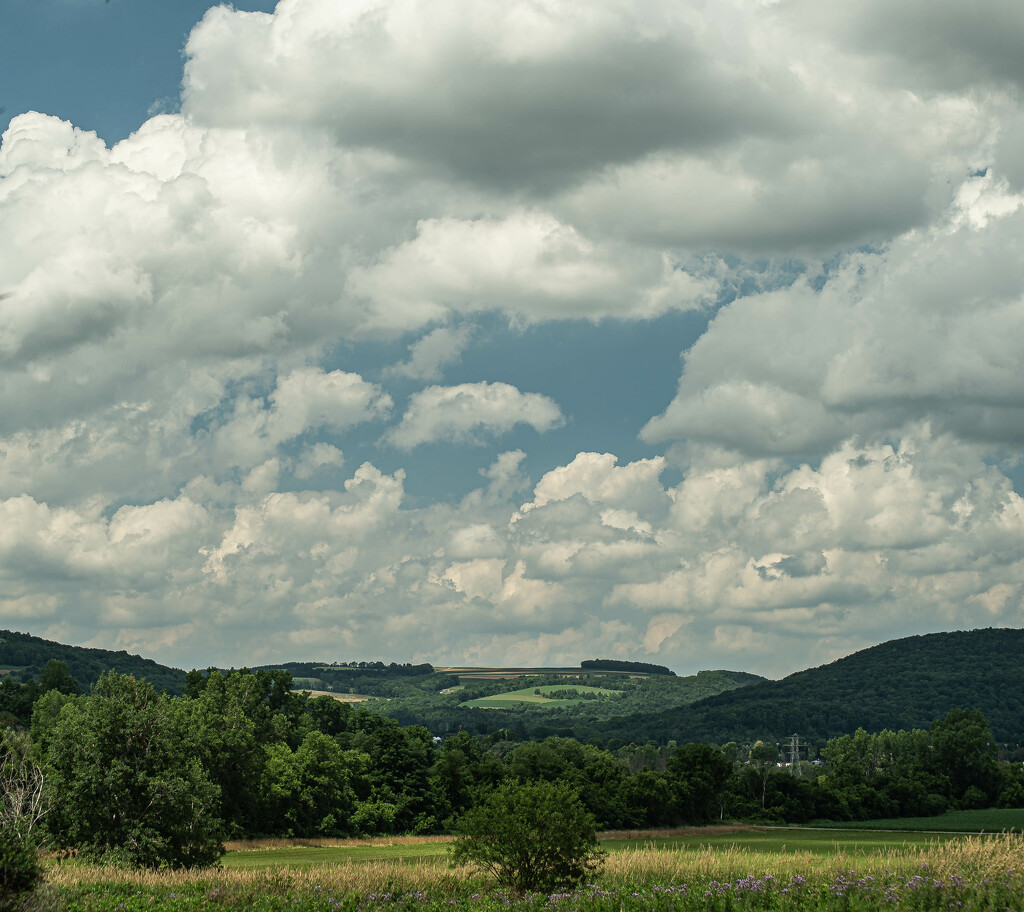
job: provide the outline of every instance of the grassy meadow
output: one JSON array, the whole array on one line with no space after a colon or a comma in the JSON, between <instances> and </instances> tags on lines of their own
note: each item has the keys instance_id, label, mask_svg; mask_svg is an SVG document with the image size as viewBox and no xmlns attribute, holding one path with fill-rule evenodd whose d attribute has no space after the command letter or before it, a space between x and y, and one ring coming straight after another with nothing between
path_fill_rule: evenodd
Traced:
<instances>
[{"instance_id":1,"label":"grassy meadow","mask_svg":"<svg viewBox=\"0 0 1024 912\"><path fill-rule=\"evenodd\" d=\"M982 810L951 811L936 817L921 817L901 818L834 824L829 825L852 830L859 829L875 829L932 832L976 832L997 833L1005 831L1024 832L1024 809L1017 808L1009 809L990 808Z\"/></svg>"},{"instance_id":2,"label":"grassy meadow","mask_svg":"<svg viewBox=\"0 0 1024 912\"><path fill-rule=\"evenodd\" d=\"M499 912L506 909L578 912L732 912L748 909L770 912L867 912L871 910L1018 909L1024 906L1024 838L1020 835L927 835L918 833L736 828L709 828L695 831L606 834L602 844L608 853L603 872L594 882L566 895L513 897L502 894L470 868L451 869L446 858L446 838L393 838L372 840L268 841L232 845L221 869L184 872L135 872L63 862L50 863L36 909L60 908L75 912L134 912L138 910L205 912L221 909L376 912Z\"/></svg>"},{"instance_id":3,"label":"grassy meadow","mask_svg":"<svg viewBox=\"0 0 1024 912\"><path fill-rule=\"evenodd\" d=\"M912 848L917 849L954 838L953 834L899 833L879 831L858 831L840 832L824 829L780 828L776 829L724 826L671 831L605 833L601 838L602 849L611 856L643 849L664 852L692 852L707 849L722 851L745 851L766 856L784 856L795 852L818 856L845 855L858 857ZM315 866L384 862L398 864L446 864L446 852L452 837L383 837L376 839L287 840L273 839L230 843L223 864L224 868L234 870L281 868L297 869Z\"/></svg>"}]
</instances>

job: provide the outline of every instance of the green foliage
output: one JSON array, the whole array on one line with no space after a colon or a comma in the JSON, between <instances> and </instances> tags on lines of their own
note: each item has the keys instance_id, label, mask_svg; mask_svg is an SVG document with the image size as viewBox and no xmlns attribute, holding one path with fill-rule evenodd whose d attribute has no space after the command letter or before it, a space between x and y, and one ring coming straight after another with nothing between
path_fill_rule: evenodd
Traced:
<instances>
[{"instance_id":1,"label":"green foliage","mask_svg":"<svg viewBox=\"0 0 1024 912\"><path fill-rule=\"evenodd\" d=\"M703 824L725 816L722 795L727 781L732 772L732 764L719 749L708 745L694 744L683 747L669 758L666 769L674 790L676 811L681 822L688 824Z\"/></svg>"},{"instance_id":2,"label":"green foliage","mask_svg":"<svg viewBox=\"0 0 1024 912\"><path fill-rule=\"evenodd\" d=\"M50 659L39 673L39 686L43 692L55 690L66 695L73 696L78 695L80 691L78 684L72 675L66 663L57 659Z\"/></svg>"},{"instance_id":3,"label":"green foliage","mask_svg":"<svg viewBox=\"0 0 1024 912\"><path fill-rule=\"evenodd\" d=\"M664 666L642 662L607 659L594 659L581 661L581 668L590 669L611 670L641 674L674 676L674 672Z\"/></svg>"},{"instance_id":4,"label":"green foliage","mask_svg":"<svg viewBox=\"0 0 1024 912\"><path fill-rule=\"evenodd\" d=\"M926 729L932 721L959 707L976 707L987 717L997 742L1024 743L1024 712L1019 683L1024 660L1024 629L984 629L903 638L865 649L830 664L792 674L779 681L765 681L723 693L684 706L604 723L598 733L602 738L622 737L628 740L667 739L721 743L730 740L750 742L761 739L775 743L797 731L805 739L820 740L841 736L862 728L868 731Z\"/></svg>"},{"instance_id":5,"label":"green foliage","mask_svg":"<svg viewBox=\"0 0 1024 912\"><path fill-rule=\"evenodd\" d=\"M40 693L38 685L34 680L24 683L17 682L9 675L5 675L0 680L0 728L19 726L27 726L31 720L33 705Z\"/></svg>"},{"instance_id":6,"label":"green foliage","mask_svg":"<svg viewBox=\"0 0 1024 912\"><path fill-rule=\"evenodd\" d=\"M319 732L310 732L294 753L282 742L269 747L265 786L271 813L266 823L271 831L304 836L327 836L348 834L354 830L350 821L356 800L350 780L350 768L354 763L333 739Z\"/></svg>"},{"instance_id":7,"label":"green foliage","mask_svg":"<svg viewBox=\"0 0 1024 912\"><path fill-rule=\"evenodd\" d=\"M184 751L187 717L180 702L159 694L146 682L112 673L101 676L91 696L74 698L64 704L43 733L48 747L48 764L54 805L45 824L55 842L88 856L140 867L192 867L213 864L222 853L217 787L212 784L198 759Z\"/></svg>"},{"instance_id":8,"label":"green foliage","mask_svg":"<svg viewBox=\"0 0 1024 912\"><path fill-rule=\"evenodd\" d=\"M22 895L34 890L40 879L41 873L34 844L15 828L7 826L0 829L0 912L14 908Z\"/></svg>"},{"instance_id":9,"label":"green foliage","mask_svg":"<svg viewBox=\"0 0 1024 912\"><path fill-rule=\"evenodd\" d=\"M436 830L437 822L431 811L429 779L433 759L432 735L425 729L417 726L401 727L387 719L380 719L381 724L372 731L356 738L354 744L368 757L366 780L369 787L369 800L379 804L393 806L395 810L391 829L381 829L376 832L427 832Z\"/></svg>"},{"instance_id":10,"label":"green foliage","mask_svg":"<svg viewBox=\"0 0 1024 912\"><path fill-rule=\"evenodd\" d=\"M937 773L948 778L950 785L950 798L965 809L985 807L996 798L1001 783L996 760L997 749L987 721L981 711L958 709L950 712L942 719L932 722L930 729L932 749L936 760Z\"/></svg>"},{"instance_id":11,"label":"green foliage","mask_svg":"<svg viewBox=\"0 0 1024 912\"><path fill-rule=\"evenodd\" d=\"M488 873L499 885L518 895L534 892L550 894L558 890L576 886L600 869L604 856L597 843L594 819L586 810L577 792L564 783L540 781L524 785L517 782L507 783L495 791L485 803L470 810L460 821L459 836L449 853L453 864L472 863Z\"/></svg>"},{"instance_id":12,"label":"green foliage","mask_svg":"<svg viewBox=\"0 0 1024 912\"><path fill-rule=\"evenodd\" d=\"M185 672L121 651L69 646L26 634L9 631L0 631L0 664L20 668L19 675L23 680L30 680L41 673L51 660L63 663L80 689L85 690L103 674L110 671L147 679L156 689L181 694L185 685Z\"/></svg>"},{"instance_id":13,"label":"green foliage","mask_svg":"<svg viewBox=\"0 0 1024 912\"><path fill-rule=\"evenodd\" d=\"M219 790L221 814L229 834L234 836L267 831L268 793L266 778L267 751L270 746L287 740L290 725L284 710L290 707L290 675L286 672L263 671L252 673L245 669L223 673L214 669L205 674L190 671L187 692L189 696L181 707L187 717L186 740L189 753L199 758L209 778Z\"/></svg>"}]
</instances>

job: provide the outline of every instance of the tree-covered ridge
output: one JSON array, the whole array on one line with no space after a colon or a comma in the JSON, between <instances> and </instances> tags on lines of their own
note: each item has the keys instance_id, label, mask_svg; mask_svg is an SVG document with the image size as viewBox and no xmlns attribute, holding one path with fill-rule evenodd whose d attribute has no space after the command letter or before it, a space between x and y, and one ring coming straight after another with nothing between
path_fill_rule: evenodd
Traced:
<instances>
[{"instance_id":1,"label":"tree-covered ridge","mask_svg":"<svg viewBox=\"0 0 1024 912\"><path fill-rule=\"evenodd\" d=\"M346 684L354 677L384 678L393 677L421 677L436 673L434 667L430 663L410 664L378 661L315 662L285 662L253 667L257 669L288 671L295 678L307 678L320 679L326 684L337 683Z\"/></svg>"},{"instance_id":2,"label":"tree-covered ridge","mask_svg":"<svg viewBox=\"0 0 1024 912\"><path fill-rule=\"evenodd\" d=\"M635 661L629 661L610 659L588 659L580 662L581 668L593 670L611 670L641 674L674 676L676 674L665 666Z\"/></svg>"},{"instance_id":3,"label":"tree-covered ridge","mask_svg":"<svg viewBox=\"0 0 1024 912\"><path fill-rule=\"evenodd\" d=\"M869 731L922 729L955 708L968 706L982 710L998 742L1016 745L1024 741L1024 630L990 628L908 637L865 649L826 665L795 673L779 681L766 681L710 697L690 705L640 717L613 719L593 730L594 737L615 738L721 742L758 740L777 742L795 733L809 740L823 740L863 729Z\"/></svg>"},{"instance_id":4,"label":"tree-covered ridge","mask_svg":"<svg viewBox=\"0 0 1024 912\"><path fill-rule=\"evenodd\" d=\"M0 634L0 669L6 670L14 680L27 681L37 678L42 669L52 660L64 663L81 689L85 691L106 672L111 671L146 679L158 690L166 690L175 694L181 694L185 685L185 672L127 652L66 645L27 634L4 630Z\"/></svg>"}]
</instances>

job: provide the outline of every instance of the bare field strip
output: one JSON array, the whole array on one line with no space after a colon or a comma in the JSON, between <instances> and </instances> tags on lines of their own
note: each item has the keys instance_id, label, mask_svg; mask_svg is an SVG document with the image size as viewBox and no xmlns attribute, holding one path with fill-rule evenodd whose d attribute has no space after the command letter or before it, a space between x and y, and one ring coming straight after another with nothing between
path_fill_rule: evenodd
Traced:
<instances>
[{"instance_id":1,"label":"bare field strip","mask_svg":"<svg viewBox=\"0 0 1024 912\"><path fill-rule=\"evenodd\" d=\"M382 698L369 695L360 694L340 693L329 691L319 690L315 690L303 688L297 692L309 694L310 698L328 697L342 703L356 703L382 699Z\"/></svg>"}]
</instances>

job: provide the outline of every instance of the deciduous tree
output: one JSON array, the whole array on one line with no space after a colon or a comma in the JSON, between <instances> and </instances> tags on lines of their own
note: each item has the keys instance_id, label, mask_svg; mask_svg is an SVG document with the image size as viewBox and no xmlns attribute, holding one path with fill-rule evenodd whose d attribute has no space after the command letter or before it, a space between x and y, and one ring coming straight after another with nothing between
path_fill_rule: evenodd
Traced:
<instances>
[{"instance_id":1,"label":"deciduous tree","mask_svg":"<svg viewBox=\"0 0 1024 912\"><path fill-rule=\"evenodd\" d=\"M86 855L143 867L191 867L213 864L222 852L217 788L211 783L198 760L184 753L186 719L179 702L156 692L147 682L112 673L100 677L91 696L73 699L63 705L46 733L47 759L55 801L46 826L59 844L78 849Z\"/></svg>"},{"instance_id":2,"label":"deciduous tree","mask_svg":"<svg viewBox=\"0 0 1024 912\"><path fill-rule=\"evenodd\" d=\"M605 854L598 847L594 819L586 810L577 791L562 782L537 781L529 784L507 783L498 788L485 803L470 810L459 823L459 836L449 852L452 863L473 863L494 878L498 884L518 895L530 892L548 893L575 886L600 869Z\"/></svg>"}]
</instances>

